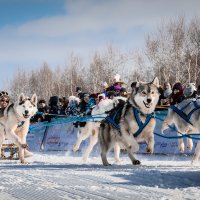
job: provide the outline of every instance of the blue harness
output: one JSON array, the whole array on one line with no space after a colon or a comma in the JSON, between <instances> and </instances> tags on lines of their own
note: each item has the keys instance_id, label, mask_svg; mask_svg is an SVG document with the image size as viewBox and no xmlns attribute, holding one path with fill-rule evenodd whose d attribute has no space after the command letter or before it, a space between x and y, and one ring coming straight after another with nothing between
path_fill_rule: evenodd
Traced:
<instances>
[{"instance_id":1,"label":"blue harness","mask_svg":"<svg viewBox=\"0 0 200 200\"><path fill-rule=\"evenodd\" d=\"M111 123L114 127L116 129L120 131L120 127L115 121L116 118L119 113L119 112L121 109L121 108L117 110L113 116L107 116L105 119L106 122Z\"/></svg>"},{"instance_id":2,"label":"blue harness","mask_svg":"<svg viewBox=\"0 0 200 200\"><path fill-rule=\"evenodd\" d=\"M155 113L154 112L150 114L147 114L146 117L145 122L143 123L140 118L138 108L137 110L134 106L133 109L133 110L135 118L139 127L137 131L134 133L134 137L137 137L143 130L149 122L151 119L155 117Z\"/></svg>"},{"instance_id":3,"label":"blue harness","mask_svg":"<svg viewBox=\"0 0 200 200\"><path fill-rule=\"evenodd\" d=\"M191 101L184 106L180 109L175 106L176 105L172 105L168 108L170 108L175 112L181 117L188 123L192 125L193 125L191 121L190 123L190 119L192 115L196 110L200 109L200 105L197 104L197 100L193 100ZM194 109L192 110L187 114L184 113L184 111L187 107L191 105L192 102L194 106Z\"/></svg>"},{"instance_id":4,"label":"blue harness","mask_svg":"<svg viewBox=\"0 0 200 200\"><path fill-rule=\"evenodd\" d=\"M156 117L155 116L154 112L150 114L147 114L146 117L145 122L143 123L140 118L138 108L137 110L134 106L133 108L133 112L137 123L139 127L137 131L132 135L135 137L137 137L143 130L152 118ZM111 117L109 116L104 119L107 121L107 122L112 124L114 128L115 128L120 131L120 127L115 121L116 116L119 114L120 109L118 110L117 110L115 114L113 114L115 115Z\"/></svg>"}]
</instances>

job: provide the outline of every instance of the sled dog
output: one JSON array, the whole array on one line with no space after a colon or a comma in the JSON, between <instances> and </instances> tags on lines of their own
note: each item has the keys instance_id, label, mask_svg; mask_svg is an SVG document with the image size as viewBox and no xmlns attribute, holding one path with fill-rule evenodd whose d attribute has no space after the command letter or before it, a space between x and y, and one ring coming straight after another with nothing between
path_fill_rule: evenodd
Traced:
<instances>
[{"instance_id":1,"label":"sled dog","mask_svg":"<svg viewBox=\"0 0 200 200\"><path fill-rule=\"evenodd\" d=\"M162 125L162 132L166 129L167 129L170 124L174 123L178 131L178 136L181 136L181 132L183 134L189 134L200 133L200 100L189 99L185 99L180 103L174 106L179 110L183 110L184 116L183 114L183 117L181 116L175 111L173 107L169 107L168 114ZM197 162L200 155L200 142L198 142L195 151L195 153L192 159L192 163L193 163ZM184 152L185 147L183 139L181 139L183 138L179 139L179 148L180 152ZM187 138L187 148L191 151L193 147L193 143L191 138ZM182 118L186 115L186 119Z\"/></svg>"},{"instance_id":2,"label":"sled dog","mask_svg":"<svg viewBox=\"0 0 200 200\"><path fill-rule=\"evenodd\" d=\"M103 119L104 118L97 118L96 117L95 122L88 121L84 127L79 127L79 135L75 144L74 143L73 151L77 151L80 147L81 142L89 137L90 137L90 142L83 155L83 161L87 161L88 158L93 148L96 144L98 141L99 130L100 124ZM92 111L91 115L103 117L106 117L110 110L111 110L122 102L126 102L127 98L123 97L114 97L114 99L102 99L99 103L99 104L94 107ZM121 161L119 159L120 148L116 142L114 149L115 154L115 158L116 162L117 162Z\"/></svg>"},{"instance_id":3,"label":"sled dog","mask_svg":"<svg viewBox=\"0 0 200 200\"><path fill-rule=\"evenodd\" d=\"M21 94L20 94L17 102L13 104L8 105L5 109L1 111L0 116L0 149L5 139L6 138L10 140L19 147L19 156L21 163L26 163L25 159L24 158L24 151L26 151L27 146L26 142L26 138L29 128L30 123L30 119L37 111L37 97L35 93L31 98L25 97L23 93Z\"/></svg>"},{"instance_id":4,"label":"sled dog","mask_svg":"<svg viewBox=\"0 0 200 200\"><path fill-rule=\"evenodd\" d=\"M132 90L127 102L124 106L121 113L118 117L119 119L117 124L113 124L106 121L102 123L100 128L99 137L101 149L101 156L103 165L107 166L110 165L107 159L107 154L110 149L117 143L121 146L125 147L128 153L128 155L131 160L133 165L137 165L141 162L134 157L134 153L139 150L139 142L145 141L147 144L147 149L146 149L148 153L153 153L154 149L154 136L153 132L155 127L154 111L159 99L159 91L158 93L159 82L157 78L154 78L153 82L147 83L136 81L131 84Z\"/></svg>"}]
</instances>

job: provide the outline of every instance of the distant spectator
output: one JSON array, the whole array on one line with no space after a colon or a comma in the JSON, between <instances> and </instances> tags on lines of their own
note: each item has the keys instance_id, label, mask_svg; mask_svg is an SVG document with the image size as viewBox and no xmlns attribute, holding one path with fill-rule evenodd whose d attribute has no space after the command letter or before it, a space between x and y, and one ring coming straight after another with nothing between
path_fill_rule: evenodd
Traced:
<instances>
[{"instance_id":1,"label":"distant spectator","mask_svg":"<svg viewBox=\"0 0 200 200\"><path fill-rule=\"evenodd\" d=\"M38 113L31 118L31 122L39 122L48 121L48 118L46 114L48 114L49 110L49 107L47 105L45 100L44 99L40 99L38 102Z\"/></svg>"},{"instance_id":2,"label":"distant spectator","mask_svg":"<svg viewBox=\"0 0 200 200\"><path fill-rule=\"evenodd\" d=\"M118 96L127 97L128 95L126 88L122 87L120 91L120 95Z\"/></svg>"},{"instance_id":3,"label":"distant spectator","mask_svg":"<svg viewBox=\"0 0 200 200\"><path fill-rule=\"evenodd\" d=\"M107 93L111 91L114 91L115 92L115 96L119 96L120 95L120 91L122 87L122 83L123 84L125 83L120 79L120 75L118 74L116 74L114 78L114 84L107 88Z\"/></svg>"},{"instance_id":4,"label":"distant spectator","mask_svg":"<svg viewBox=\"0 0 200 200\"><path fill-rule=\"evenodd\" d=\"M59 111L59 104L58 106L59 100L58 96L52 96L51 98L50 96L49 105L49 114L59 114L60 109Z\"/></svg>"},{"instance_id":5,"label":"distant spectator","mask_svg":"<svg viewBox=\"0 0 200 200\"><path fill-rule=\"evenodd\" d=\"M112 99L117 95L115 91L108 91L107 93L107 97L110 99Z\"/></svg>"},{"instance_id":6,"label":"distant spectator","mask_svg":"<svg viewBox=\"0 0 200 200\"><path fill-rule=\"evenodd\" d=\"M173 105L174 105L183 101L185 97L184 98L183 92L184 88L182 84L180 82L176 82L178 83L175 83L172 89L172 95L171 93L170 104Z\"/></svg>"},{"instance_id":7,"label":"distant spectator","mask_svg":"<svg viewBox=\"0 0 200 200\"><path fill-rule=\"evenodd\" d=\"M170 105L170 97L172 93L172 90L171 86L169 82L165 82L163 87L163 91L161 92L160 99L160 105Z\"/></svg>"},{"instance_id":8,"label":"distant spectator","mask_svg":"<svg viewBox=\"0 0 200 200\"><path fill-rule=\"evenodd\" d=\"M190 98L196 98L197 94L197 89L195 85L195 83L188 83L183 91L183 93L185 97L185 98L189 99Z\"/></svg>"},{"instance_id":9,"label":"distant spectator","mask_svg":"<svg viewBox=\"0 0 200 200\"><path fill-rule=\"evenodd\" d=\"M66 115L66 111L69 101L70 100L65 97L61 97L60 99L59 97L60 107L60 115Z\"/></svg>"},{"instance_id":10,"label":"distant spectator","mask_svg":"<svg viewBox=\"0 0 200 200\"><path fill-rule=\"evenodd\" d=\"M85 114L87 115L91 115L92 108L93 109L96 105L96 99L98 96L98 95L94 93L89 96L89 100L87 104L86 105L86 109Z\"/></svg>"},{"instance_id":11,"label":"distant spectator","mask_svg":"<svg viewBox=\"0 0 200 200\"><path fill-rule=\"evenodd\" d=\"M80 112L78 108L80 101L80 99L79 98L74 96L70 96L69 98L69 102L67 107L65 111L65 114L68 116L77 116L81 113Z\"/></svg>"},{"instance_id":12,"label":"distant spectator","mask_svg":"<svg viewBox=\"0 0 200 200\"><path fill-rule=\"evenodd\" d=\"M80 99L82 99L84 95L84 91L83 93L81 87L77 86L76 89L76 93L77 95L76 96Z\"/></svg>"},{"instance_id":13,"label":"distant spectator","mask_svg":"<svg viewBox=\"0 0 200 200\"><path fill-rule=\"evenodd\" d=\"M80 108L80 112L83 116L84 115L86 114L87 104L88 103L90 98L89 99L90 95L89 93L84 93L84 94L79 106Z\"/></svg>"},{"instance_id":14,"label":"distant spectator","mask_svg":"<svg viewBox=\"0 0 200 200\"><path fill-rule=\"evenodd\" d=\"M3 91L1 91L0 94L0 108L4 108L7 107L10 101L10 97L9 97L7 92Z\"/></svg>"}]
</instances>

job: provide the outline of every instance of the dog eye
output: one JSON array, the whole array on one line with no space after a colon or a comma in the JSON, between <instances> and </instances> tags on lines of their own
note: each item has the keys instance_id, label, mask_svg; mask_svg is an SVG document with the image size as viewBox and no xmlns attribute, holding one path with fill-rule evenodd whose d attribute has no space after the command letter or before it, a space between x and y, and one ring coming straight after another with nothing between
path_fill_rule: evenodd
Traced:
<instances>
[{"instance_id":1,"label":"dog eye","mask_svg":"<svg viewBox=\"0 0 200 200\"><path fill-rule=\"evenodd\" d=\"M152 91L151 94L154 94L154 91Z\"/></svg>"},{"instance_id":2,"label":"dog eye","mask_svg":"<svg viewBox=\"0 0 200 200\"><path fill-rule=\"evenodd\" d=\"M142 94L144 95L148 94L144 91L142 91Z\"/></svg>"}]
</instances>

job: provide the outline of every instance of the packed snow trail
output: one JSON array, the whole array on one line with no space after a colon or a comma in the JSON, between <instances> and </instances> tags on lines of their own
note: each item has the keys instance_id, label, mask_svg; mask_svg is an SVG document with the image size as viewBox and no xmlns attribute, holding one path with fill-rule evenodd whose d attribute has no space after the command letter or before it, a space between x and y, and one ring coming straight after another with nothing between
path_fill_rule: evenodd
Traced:
<instances>
[{"instance_id":1,"label":"packed snow trail","mask_svg":"<svg viewBox=\"0 0 200 200\"><path fill-rule=\"evenodd\" d=\"M126 154L122 155L120 165L114 164L108 167L102 166L100 157L91 157L85 165L78 154L62 152L49 152L47 153L36 153L33 158L29 159L32 163L28 165L22 165L17 161L1 160L0 167L1 176L0 195L0 200L14 200L18 199L37 200L82 199L90 199L101 200L108 199L112 200L131 199L180 199L200 199L200 165L194 166L190 164L191 157L181 156L151 155L136 155L142 162L142 166L134 166L130 164L130 161ZM113 163L114 161L113 156L108 158Z\"/></svg>"}]
</instances>

